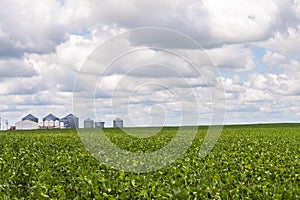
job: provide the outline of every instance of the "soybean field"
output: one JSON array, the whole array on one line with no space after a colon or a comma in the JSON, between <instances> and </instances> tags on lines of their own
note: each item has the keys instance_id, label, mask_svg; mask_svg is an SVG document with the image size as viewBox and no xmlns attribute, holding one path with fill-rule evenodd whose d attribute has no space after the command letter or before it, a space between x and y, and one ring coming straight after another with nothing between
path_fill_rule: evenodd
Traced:
<instances>
[{"instance_id":1,"label":"soybean field","mask_svg":"<svg viewBox=\"0 0 300 200\"><path fill-rule=\"evenodd\" d=\"M59 130L5 131L0 132L0 199L300 199L300 124L263 124L259 125L246 125L224 126L220 137L212 151L204 158L199 157L199 151L208 127L200 126L191 146L185 151L183 155L170 165L155 171L147 173L132 173L114 169L98 161L85 148L76 130L69 129ZM164 127L159 133L148 138L139 138L125 134L119 129L106 128L102 130L112 142L124 150L135 152L148 152L155 151L168 144L177 133L178 127ZM138 131L147 134L147 128L130 128L132 132ZM187 133L186 137L190 137Z\"/></svg>"}]
</instances>

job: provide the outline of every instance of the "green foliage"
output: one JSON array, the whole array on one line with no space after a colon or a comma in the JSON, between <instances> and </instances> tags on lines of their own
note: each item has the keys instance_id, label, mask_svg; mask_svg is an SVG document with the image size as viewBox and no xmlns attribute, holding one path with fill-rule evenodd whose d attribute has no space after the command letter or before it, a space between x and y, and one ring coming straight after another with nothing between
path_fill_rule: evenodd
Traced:
<instances>
[{"instance_id":1,"label":"green foliage","mask_svg":"<svg viewBox=\"0 0 300 200\"><path fill-rule=\"evenodd\" d=\"M207 128L201 126L191 147L186 151L185 155L169 166L154 172L142 174L127 173L123 171L118 171L100 163L87 152L75 130L46 130L1 132L0 137L0 199L300 199L300 127L296 125L257 125L255 126L233 126L225 127L217 144L211 153L206 158L199 158L199 153ZM176 133L177 128L164 128L160 133L149 138L138 138L126 135L117 129L104 129L108 137L117 145L127 150L134 151L154 151L168 144ZM141 130L131 129L132 132L141 132ZM145 134L148 129L144 129Z\"/></svg>"}]
</instances>

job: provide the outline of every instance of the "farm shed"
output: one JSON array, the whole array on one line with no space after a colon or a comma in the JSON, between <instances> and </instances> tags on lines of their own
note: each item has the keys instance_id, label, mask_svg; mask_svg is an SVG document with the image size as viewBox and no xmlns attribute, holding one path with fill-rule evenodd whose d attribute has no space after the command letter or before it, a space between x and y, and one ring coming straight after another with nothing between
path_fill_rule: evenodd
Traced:
<instances>
[{"instance_id":1,"label":"farm shed","mask_svg":"<svg viewBox=\"0 0 300 200\"><path fill-rule=\"evenodd\" d=\"M23 120L21 121L16 123L16 130L27 130L38 129L38 123L30 120Z\"/></svg>"}]
</instances>

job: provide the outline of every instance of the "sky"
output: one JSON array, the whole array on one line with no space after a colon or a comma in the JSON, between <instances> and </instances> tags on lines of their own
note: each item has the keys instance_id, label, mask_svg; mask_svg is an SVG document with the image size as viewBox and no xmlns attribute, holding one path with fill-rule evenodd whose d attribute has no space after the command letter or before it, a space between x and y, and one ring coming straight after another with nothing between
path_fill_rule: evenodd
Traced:
<instances>
[{"instance_id":1,"label":"sky","mask_svg":"<svg viewBox=\"0 0 300 200\"><path fill-rule=\"evenodd\" d=\"M184 125L189 121L201 124L208 124L212 123L214 106L218 102L225 102L224 124L255 123L300 122L300 0L233 0L229 1L215 0L167 0L163 1L133 0L129 1L89 0L1 0L0 19L0 118L9 120L9 125L13 125L23 117L30 113L40 118L50 113L62 118L70 113L78 114L80 121L88 117L106 122L106 126L111 126L113 119L117 117L124 119L124 124L129 126ZM135 30L145 27L157 27L187 36L202 46L202 49L196 49L176 39L172 40L163 34L154 34L145 42L145 35L135 34ZM103 59L114 56L118 58L108 67L99 65L87 72L84 71L87 61L94 52L102 48L117 36L122 36L116 49L109 48L102 54ZM203 65L199 66L199 74L194 73L189 62L182 57L200 61ZM119 58L116 51L126 47L133 49L145 48L138 51L133 51ZM91 109L76 113L76 107L81 103ZM202 66L207 65L217 68L218 72L209 76L210 69ZM101 71L105 68L109 70L100 76L93 72ZM169 53L178 51L183 57ZM212 61L208 64L203 61L208 57ZM94 85L90 85L89 80L97 80ZM153 46L170 51L156 50ZM90 87L89 96L85 91ZM78 83L78 77L84 78ZM181 116L187 116L183 121ZM222 93L220 96L211 96Z\"/></svg>"}]
</instances>

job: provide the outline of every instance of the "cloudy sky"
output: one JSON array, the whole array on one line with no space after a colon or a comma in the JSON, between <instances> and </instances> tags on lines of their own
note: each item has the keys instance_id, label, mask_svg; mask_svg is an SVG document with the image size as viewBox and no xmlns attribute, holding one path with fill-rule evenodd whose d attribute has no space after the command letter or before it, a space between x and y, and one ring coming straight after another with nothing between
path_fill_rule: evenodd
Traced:
<instances>
[{"instance_id":1,"label":"cloudy sky","mask_svg":"<svg viewBox=\"0 0 300 200\"><path fill-rule=\"evenodd\" d=\"M87 0L1 0L0 19L0 118L9 120L11 126L30 112L40 118L50 113L62 117L70 113L76 112L72 103L74 96L85 105L94 105L93 110L86 109L85 113L77 113L82 119L88 117L105 121L109 127L113 118L119 117L126 119L125 124L142 125L175 125L182 123L182 113L190 113L190 120L197 118L200 124L210 123L212 114L212 93L224 92L224 97L218 96L215 100L222 101L225 97L226 123L300 122L300 0L233 0L229 1L215 0L166 0L162 1L136 0L129 1ZM129 34L118 41L118 50L128 46L134 49L144 48L117 58L116 51L108 48L104 56L116 58L100 78L95 67L88 72L83 69L89 56L104 43L123 33ZM214 74L210 77L204 61L206 57L201 57L203 49L199 52L179 39L166 37L163 33L147 36L131 34L132 30L144 27L159 27L184 34L201 44L207 55L216 66L221 74ZM163 49L175 51L192 60L201 60L203 65L199 67L198 75L194 73L188 61L167 51L157 50L153 46ZM89 80L98 80L96 85L90 85ZM84 93L90 87L89 95ZM83 78L78 82L77 76Z\"/></svg>"}]
</instances>

